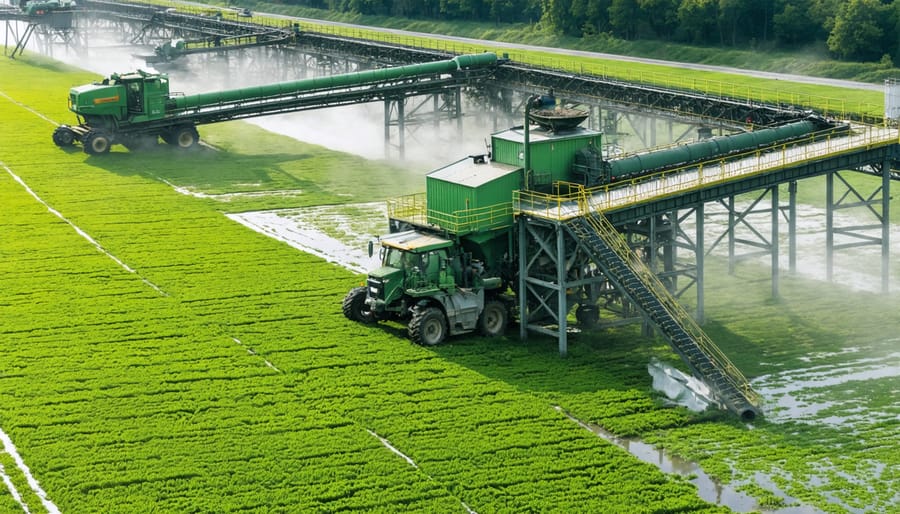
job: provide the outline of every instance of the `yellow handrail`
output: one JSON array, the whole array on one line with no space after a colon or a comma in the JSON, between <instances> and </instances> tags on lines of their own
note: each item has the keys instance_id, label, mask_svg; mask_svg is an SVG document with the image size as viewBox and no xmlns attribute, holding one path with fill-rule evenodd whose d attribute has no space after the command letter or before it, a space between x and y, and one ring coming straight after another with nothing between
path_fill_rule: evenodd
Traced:
<instances>
[{"instance_id":1,"label":"yellow handrail","mask_svg":"<svg viewBox=\"0 0 900 514\"><path fill-rule=\"evenodd\" d=\"M628 245L622 236L592 203L592 197L583 189L578 203L580 214L603 240L656 297L669 315L678 322L704 352L723 373L731 385L741 392L752 405L758 406L760 400L757 394L750 386L749 381L705 333L691 316L633 250Z\"/></svg>"}]
</instances>

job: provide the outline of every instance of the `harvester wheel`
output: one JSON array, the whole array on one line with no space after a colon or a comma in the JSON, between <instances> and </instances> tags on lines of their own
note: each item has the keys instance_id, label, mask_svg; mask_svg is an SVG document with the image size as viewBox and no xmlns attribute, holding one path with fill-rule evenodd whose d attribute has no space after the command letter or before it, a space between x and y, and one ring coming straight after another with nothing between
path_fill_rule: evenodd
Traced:
<instances>
[{"instance_id":1,"label":"harvester wheel","mask_svg":"<svg viewBox=\"0 0 900 514\"><path fill-rule=\"evenodd\" d=\"M188 149L194 147L199 141L199 134L196 128L190 124L173 129L170 136L164 139L167 143L175 145L182 149Z\"/></svg>"},{"instance_id":2,"label":"harvester wheel","mask_svg":"<svg viewBox=\"0 0 900 514\"><path fill-rule=\"evenodd\" d=\"M497 300L491 300L486 303L479 319L478 326L481 334L488 337L495 337L505 333L508 320L508 312L504 303Z\"/></svg>"},{"instance_id":3,"label":"harvester wheel","mask_svg":"<svg viewBox=\"0 0 900 514\"><path fill-rule=\"evenodd\" d=\"M408 326L408 333L411 340L417 344L425 346L434 346L443 342L447 334L447 321L445 316L440 309L433 307L428 307L423 309L416 307L413 312L412 318Z\"/></svg>"},{"instance_id":4,"label":"harvester wheel","mask_svg":"<svg viewBox=\"0 0 900 514\"><path fill-rule=\"evenodd\" d=\"M375 321L374 315L365 302L367 295L367 287L357 287L350 290L342 302L342 310L344 315L350 320L365 323L371 323Z\"/></svg>"},{"instance_id":5,"label":"harvester wheel","mask_svg":"<svg viewBox=\"0 0 900 514\"><path fill-rule=\"evenodd\" d=\"M581 327L588 330L596 328L599 323L599 311L596 305L580 305L576 310L576 319Z\"/></svg>"},{"instance_id":6,"label":"harvester wheel","mask_svg":"<svg viewBox=\"0 0 900 514\"><path fill-rule=\"evenodd\" d=\"M76 138L75 132L67 125L61 125L55 129L52 136L53 142L60 147L65 147L72 146Z\"/></svg>"},{"instance_id":7,"label":"harvester wheel","mask_svg":"<svg viewBox=\"0 0 900 514\"><path fill-rule=\"evenodd\" d=\"M103 132L95 131L90 131L85 137L83 142L84 144L84 152L93 155L103 154L109 152L111 146L111 142L109 136Z\"/></svg>"}]
</instances>

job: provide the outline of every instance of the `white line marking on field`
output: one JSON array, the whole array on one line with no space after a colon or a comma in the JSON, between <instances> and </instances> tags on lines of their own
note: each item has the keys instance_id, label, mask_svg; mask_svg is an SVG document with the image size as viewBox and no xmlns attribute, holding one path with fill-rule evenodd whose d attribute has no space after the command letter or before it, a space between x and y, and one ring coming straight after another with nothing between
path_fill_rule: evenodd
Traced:
<instances>
[{"instance_id":1,"label":"white line marking on field","mask_svg":"<svg viewBox=\"0 0 900 514\"><path fill-rule=\"evenodd\" d=\"M263 357L258 354L251 348L244 345L243 342L236 338L232 337L233 341L245 349L250 355ZM281 373L282 371L273 364L267 359L263 358L264 363L269 367L277 372Z\"/></svg>"},{"instance_id":2,"label":"white line marking on field","mask_svg":"<svg viewBox=\"0 0 900 514\"><path fill-rule=\"evenodd\" d=\"M13 459L17 466L23 473L29 486L40 499L45 509L51 514L60 514L60 511L56 505L46 497L47 495L38 482L33 476L22 458L18 453L16 448L7 434L0 428L0 439L3 443L4 449Z\"/></svg>"},{"instance_id":3,"label":"white line marking on field","mask_svg":"<svg viewBox=\"0 0 900 514\"><path fill-rule=\"evenodd\" d=\"M5 484L7 488L10 492L14 500L21 506L23 510L26 514L30 514L30 511L27 505L23 501L21 496L15 486L12 482L9 476L6 474L4 466L0 463L0 476Z\"/></svg>"},{"instance_id":4,"label":"white line marking on field","mask_svg":"<svg viewBox=\"0 0 900 514\"><path fill-rule=\"evenodd\" d=\"M379 440L385 447L405 460L414 468L419 469L416 463L408 456L395 447L386 439L382 437L372 430L366 429L368 433Z\"/></svg>"},{"instance_id":5,"label":"white line marking on field","mask_svg":"<svg viewBox=\"0 0 900 514\"><path fill-rule=\"evenodd\" d=\"M40 118L54 125L54 126L58 126L61 124L51 119L41 113L22 103L16 100L4 93L0 92L0 96L6 99L12 103L30 112Z\"/></svg>"},{"instance_id":6,"label":"white line marking on field","mask_svg":"<svg viewBox=\"0 0 900 514\"><path fill-rule=\"evenodd\" d=\"M137 272L121 260L108 251L88 234L83 230L65 217L60 212L53 208L41 198L17 175L7 166L0 161L0 164L13 179L17 182L34 198L48 209L48 211L70 226L81 236L94 246L99 251L107 256L128 272L136 275L146 284L164 296L169 296L162 289L145 278L141 277Z\"/></svg>"},{"instance_id":7,"label":"white line marking on field","mask_svg":"<svg viewBox=\"0 0 900 514\"><path fill-rule=\"evenodd\" d=\"M412 458L408 456L392 445L389 441L372 430L368 429L365 429L370 435L376 438L389 450L402 458L410 465L421 472L422 471ZM478 514L463 501L461 499L457 498L469 514ZM426 473L423 472L429 479L434 480L434 478Z\"/></svg>"}]
</instances>

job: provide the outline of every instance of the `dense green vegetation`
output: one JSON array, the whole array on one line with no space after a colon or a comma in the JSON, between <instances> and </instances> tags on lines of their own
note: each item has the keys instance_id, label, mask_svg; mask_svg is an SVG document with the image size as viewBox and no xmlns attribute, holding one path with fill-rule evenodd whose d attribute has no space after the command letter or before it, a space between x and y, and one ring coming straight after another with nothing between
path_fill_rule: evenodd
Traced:
<instances>
[{"instance_id":1,"label":"dense green vegetation","mask_svg":"<svg viewBox=\"0 0 900 514\"><path fill-rule=\"evenodd\" d=\"M117 152L97 158L60 150L47 142L52 120L69 120L64 99L67 86L84 82L88 75L20 61L0 61L0 116L7 121L0 130L0 198L4 211L0 224L0 333L4 342L0 362L0 428L7 433L52 500L65 512L394 510L464 512L463 501L479 512L512 512L585 508L596 511L709 510L690 485L637 461L571 422L540 397L427 349L415 347L393 329L377 330L344 320L339 305L344 292L358 280L351 273L244 228L222 216L215 201L182 195L156 177L193 184L260 181L260 188L280 188L286 175L305 182L306 202L332 203L335 194L315 188L331 175L353 189L343 201L372 200L369 190L357 187L364 174L388 183L395 169L343 165L348 159L337 155L306 167L304 160L284 157L328 153L242 124L209 131L211 141L226 147L232 127L241 126L242 138L262 145L245 154L204 151L183 155L161 150L144 154ZM109 256L100 251L28 193L13 175L21 178L37 196L96 241ZM629 396L643 398L645 418L670 418L668 411L653 409L644 384ZM387 449L370 431L384 437L416 462L415 468ZM30 490L15 468L2 461L20 490ZM622 382L612 377L605 385L592 381L592 388L616 390ZM262 142L272 136L281 151L273 155ZM24 498L32 512L40 511L40 503ZM486 346L486 341L460 341L460 345ZM630 383L641 384L638 366Z\"/></svg>"},{"instance_id":2,"label":"dense green vegetation","mask_svg":"<svg viewBox=\"0 0 900 514\"><path fill-rule=\"evenodd\" d=\"M53 122L72 121L65 104L65 89L95 77L31 57L0 64L0 313L0 424L49 496L63 512L226 511L382 511L465 512L464 504L481 513L537 511L654 512L719 510L698 499L691 484L642 463L567 419L555 406L621 435L637 435L700 461L708 472L726 481L752 480L757 472L770 475L779 489L827 511L839 512L858 506L886 512L897 506L897 377L844 384L834 394L865 404L883 417L854 424L852 432L807 419L784 423L762 420L751 429L720 413L696 415L660 404L645 369L650 357L677 361L663 342L639 338L636 326L572 336L569 358L559 359L554 341L542 337L460 338L434 349L411 346L398 325L370 327L347 322L339 311L340 298L361 277L230 222L221 212L368 201L421 189L421 175L303 144L239 122L202 127L203 138L219 149L179 154L164 147L138 155L120 149L99 158L57 149L50 141ZM710 259L707 331L752 379L843 361L839 353L853 347L891 363L894 308L885 298L794 278L784 280L782 299L770 300L768 279L749 263L730 278ZM42 512L40 502L9 455L0 450L0 462L31 512ZM294 195L221 200L180 195L172 185L209 193L292 190ZM15 174L41 199L97 242L103 253L26 191ZM385 438L417 464L415 468L387 449L372 433ZM19 504L0 487L0 507L16 512ZM765 501L777 503L766 485L746 488ZM850 407L835 406L823 415L843 415Z\"/></svg>"}]
</instances>

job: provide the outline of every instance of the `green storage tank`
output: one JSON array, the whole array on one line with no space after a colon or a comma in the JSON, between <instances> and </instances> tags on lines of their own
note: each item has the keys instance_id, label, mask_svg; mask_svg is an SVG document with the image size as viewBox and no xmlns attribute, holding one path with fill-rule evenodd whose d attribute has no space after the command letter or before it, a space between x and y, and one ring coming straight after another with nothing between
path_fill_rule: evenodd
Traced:
<instances>
[{"instance_id":1,"label":"green storage tank","mask_svg":"<svg viewBox=\"0 0 900 514\"><path fill-rule=\"evenodd\" d=\"M577 127L571 130L556 132L546 130L533 126L530 131L531 163L534 175L529 186L549 185L558 181L572 181L571 168L577 151L589 144L601 149L601 133L581 127ZM524 167L524 128L516 127L492 135L492 144L493 160L500 163Z\"/></svg>"},{"instance_id":2,"label":"green storage tank","mask_svg":"<svg viewBox=\"0 0 900 514\"><path fill-rule=\"evenodd\" d=\"M502 227L512 224L512 192L522 188L522 166L505 164L471 156L429 173L426 177L426 197L427 221L459 235Z\"/></svg>"}]
</instances>

